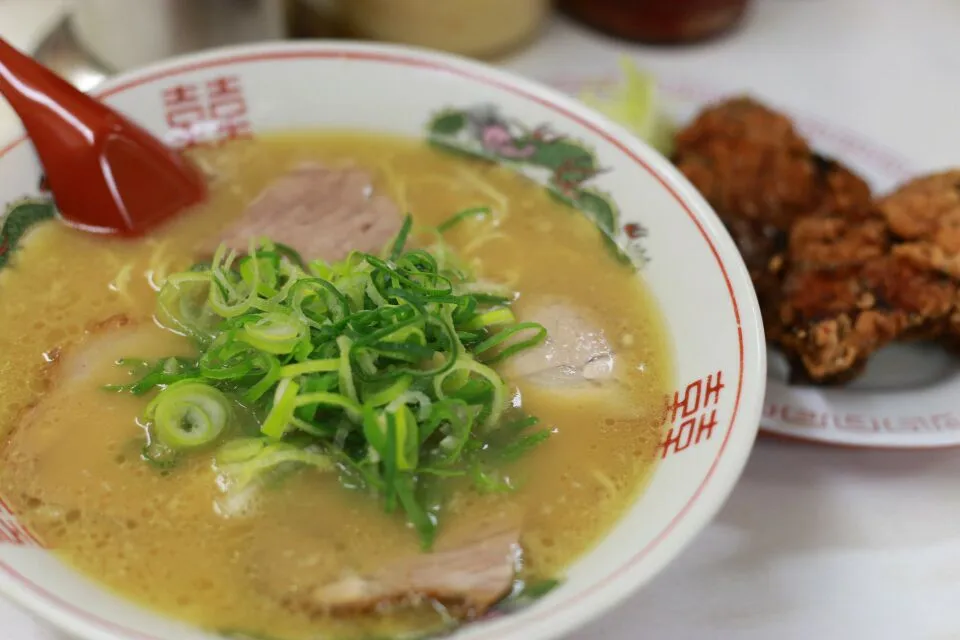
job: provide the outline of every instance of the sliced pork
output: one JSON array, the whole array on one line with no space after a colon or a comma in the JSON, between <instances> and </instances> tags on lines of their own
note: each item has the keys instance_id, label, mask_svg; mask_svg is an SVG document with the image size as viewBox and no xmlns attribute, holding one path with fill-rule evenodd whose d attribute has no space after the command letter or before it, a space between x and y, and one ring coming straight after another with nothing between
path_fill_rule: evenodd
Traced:
<instances>
[{"instance_id":1,"label":"sliced pork","mask_svg":"<svg viewBox=\"0 0 960 640\"><path fill-rule=\"evenodd\" d=\"M519 530L513 526L486 531L481 535L454 548L424 554L389 565L371 574L348 576L336 582L321 586L313 590L309 597L316 607L333 611L360 611L372 609L381 604L429 598L470 616L482 614L509 592L514 579L519 551Z\"/></svg>"},{"instance_id":2,"label":"sliced pork","mask_svg":"<svg viewBox=\"0 0 960 640\"><path fill-rule=\"evenodd\" d=\"M366 612L383 606L416 605L429 600L445 605L450 615L471 618L486 611L511 591L521 555L519 518L504 518L479 524L475 527L441 538L434 552L420 552L387 562L381 567L368 572L341 574L331 580L329 570L333 567L336 544L326 537L329 532L285 531L283 550L266 540L252 549L253 566L252 571L261 589L279 599L292 609L309 613L343 615Z\"/></svg>"},{"instance_id":3,"label":"sliced pork","mask_svg":"<svg viewBox=\"0 0 960 640\"><path fill-rule=\"evenodd\" d=\"M378 252L398 231L402 221L396 206L387 197L374 193L372 174L358 167L333 168L311 163L298 166L267 186L241 215L217 240L238 251L245 251L251 238L266 237L292 247L309 259L320 258L330 262L342 259L352 250Z\"/></svg>"},{"instance_id":4,"label":"sliced pork","mask_svg":"<svg viewBox=\"0 0 960 640\"><path fill-rule=\"evenodd\" d=\"M139 459L143 433L133 419L142 408L142 401L125 394L102 392L91 397L90 391L108 383L125 382L124 370L115 365L118 358L130 356L148 358L177 353L186 355L190 349L189 343L180 337L161 330L151 322L134 322L121 314L90 327L81 338L48 353L46 388L35 404L23 413L10 433L0 459L0 476L16 475L22 494L8 496L18 512L45 528L82 517L116 521L119 530L127 525L122 502L114 504L109 495L128 491L147 496L152 495L154 474L132 477L122 471L122 464L143 464ZM94 402L105 417L93 440L87 430L73 428L74 411ZM45 539L46 543L56 544L56 539ZM145 352L144 343L152 345Z\"/></svg>"},{"instance_id":5,"label":"sliced pork","mask_svg":"<svg viewBox=\"0 0 960 640\"><path fill-rule=\"evenodd\" d=\"M126 315L116 315L88 329L84 338L77 344L62 350L58 349L52 363L52 373L56 388L77 384L95 386L94 376L112 363L116 358L111 359L108 354L121 354L128 355L139 350L145 335L156 333L156 328L148 323L134 323Z\"/></svg>"},{"instance_id":6,"label":"sliced pork","mask_svg":"<svg viewBox=\"0 0 960 640\"><path fill-rule=\"evenodd\" d=\"M51 424L41 428L30 428L48 408L54 407L63 396L83 388L97 387L97 376L102 374L105 368L113 366L119 355L136 347L145 332L156 332L157 328L150 324L132 323L126 315L117 315L90 327L76 344L55 348L44 355L48 363L46 369L46 391L36 403L24 412L18 421L14 433L29 432L19 438L30 440L40 450L59 441L58 425Z\"/></svg>"},{"instance_id":7,"label":"sliced pork","mask_svg":"<svg viewBox=\"0 0 960 640\"><path fill-rule=\"evenodd\" d=\"M558 388L589 388L601 386L612 378L614 366L614 353L596 318L587 310L576 308L564 301L552 300L535 307L533 311L524 315L523 319L538 322L546 328L547 336L544 342L534 348L523 351L507 360L506 373L512 377L520 377L539 386Z\"/></svg>"}]
</instances>

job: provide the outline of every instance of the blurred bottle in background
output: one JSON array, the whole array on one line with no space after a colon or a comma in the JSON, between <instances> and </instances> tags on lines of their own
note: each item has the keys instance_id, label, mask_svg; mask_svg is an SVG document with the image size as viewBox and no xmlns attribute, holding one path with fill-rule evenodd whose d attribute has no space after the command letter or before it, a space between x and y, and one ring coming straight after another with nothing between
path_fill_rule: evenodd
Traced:
<instances>
[{"instance_id":1,"label":"blurred bottle in background","mask_svg":"<svg viewBox=\"0 0 960 640\"><path fill-rule=\"evenodd\" d=\"M112 74L178 55L214 47L292 38L360 38L420 46L480 58L490 58L513 52L534 41L551 10L552 0L73 0L66 20L50 32L33 54L38 60L83 90L90 90Z\"/></svg>"},{"instance_id":2,"label":"blurred bottle in background","mask_svg":"<svg viewBox=\"0 0 960 640\"><path fill-rule=\"evenodd\" d=\"M560 0L559 7L572 17L603 32L625 39L652 44L680 44L697 42L729 32L742 21L749 5L749 0Z\"/></svg>"},{"instance_id":3,"label":"blurred bottle in background","mask_svg":"<svg viewBox=\"0 0 960 640\"><path fill-rule=\"evenodd\" d=\"M298 36L320 37L334 35L400 43L430 48L478 58L492 58L512 52L534 41L551 9L551 0L289 0L292 6L290 13L294 22L291 30Z\"/></svg>"},{"instance_id":4,"label":"blurred bottle in background","mask_svg":"<svg viewBox=\"0 0 960 640\"><path fill-rule=\"evenodd\" d=\"M89 91L113 74L179 55L218 46L242 44L287 38L286 3L282 0L71 0L66 18L45 36L33 53L36 59L82 90Z\"/></svg>"},{"instance_id":5,"label":"blurred bottle in background","mask_svg":"<svg viewBox=\"0 0 960 640\"><path fill-rule=\"evenodd\" d=\"M285 5L279 0L75 0L70 18L71 30L82 48L111 71L123 71L177 55L213 47L278 39L286 36Z\"/></svg>"}]
</instances>

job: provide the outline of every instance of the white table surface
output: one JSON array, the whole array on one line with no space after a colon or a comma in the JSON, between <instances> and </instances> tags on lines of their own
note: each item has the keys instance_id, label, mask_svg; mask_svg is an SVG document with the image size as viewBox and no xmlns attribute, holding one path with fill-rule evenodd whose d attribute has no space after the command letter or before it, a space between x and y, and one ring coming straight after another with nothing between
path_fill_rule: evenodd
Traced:
<instances>
[{"instance_id":1,"label":"white table surface","mask_svg":"<svg viewBox=\"0 0 960 640\"><path fill-rule=\"evenodd\" d=\"M960 450L917 452L849 450L760 439L737 489L717 518L682 557L620 609L572 635L569 640L703 639L758 640L960 640ZM551 79L603 75L616 71L616 56L625 51L660 76L729 91L748 90L803 114L813 114L899 152L915 169L928 170L960 163L960 7L956 0L759 0L751 22L736 36L704 46L666 50L623 45L557 19L539 44L505 63L531 76ZM0 34L25 49L33 46L64 4L59 0L0 0ZM0 600L0 640L67 640L61 635ZM8 113L0 110L0 140L15 128Z\"/></svg>"}]
</instances>

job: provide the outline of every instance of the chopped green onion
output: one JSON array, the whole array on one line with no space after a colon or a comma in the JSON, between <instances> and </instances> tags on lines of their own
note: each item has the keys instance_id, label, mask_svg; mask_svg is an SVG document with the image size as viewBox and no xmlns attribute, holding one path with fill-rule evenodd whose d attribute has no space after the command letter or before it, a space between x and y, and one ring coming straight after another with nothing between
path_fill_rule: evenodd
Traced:
<instances>
[{"instance_id":1,"label":"chopped green onion","mask_svg":"<svg viewBox=\"0 0 960 640\"><path fill-rule=\"evenodd\" d=\"M254 260L250 272L249 277L245 279L231 269L233 263L236 258L236 253L232 251L228 254L225 245L221 245L215 253L213 258L210 272L213 277L213 283L209 291L208 304L213 311L224 318L231 318L236 317L250 310L257 298L260 272L258 261ZM253 240L249 243L251 248L250 255L255 254Z\"/></svg>"},{"instance_id":2,"label":"chopped green onion","mask_svg":"<svg viewBox=\"0 0 960 640\"><path fill-rule=\"evenodd\" d=\"M400 257L403 252L403 250L412 227L412 218L408 215L405 217L401 228L393 242L389 254L389 259L392 261Z\"/></svg>"},{"instance_id":3,"label":"chopped green onion","mask_svg":"<svg viewBox=\"0 0 960 640\"><path fill-rule=\"evenodd\" d=\"M313 393L302 394L295 399L295 406L314 405L322 405L344 409L348 416L358 421L361 414L361 406L349 398L339 394L326 392L317 392Z\"/></svg>"},{"instance_id":4,"label":"chopped green onion","mask_svg":"<svg viewBox=\"0 0 960 640\"><path fill-rule=\"evenodd\" d=\"M463 328L469 330L481 329L486 327L500 325L507 325L515 322L516 318L510 309L506 308L497 308L482 314L478 315L468 322L463 324Z\"/></svg>"},{"instance_id":5,"label":"chopped green onion","mask_svg":"<svg viewBox=\"0 0 960 640\"><path fill-rule=\"evenodd\" d=\"M220 318L204 305L211 288L211 275L207 272L186 272L171 275L167 277L158 295L157 320L163 326L180 334L200 339L206 339L213 330Z\"/></svg>"},{"instance_id":6,"label":"chopped green onion","mask_svg":"<svg viewBox=\"0 0 960 640\"><path fill-rule=\"evenodd\" d=\"M273 407L264 422L261 431L265 436L275 439L281 438L287 429L294 414L299 388L299 384L290 378L281 380L275 390Z\"/></svg>"},{"instance_id":7,"label":"chopped green onion","mask_svg":"<svg viewBox=\"0 0 960 640\"><path fill-rule=\"evenodd\" d=\"M268 442L261 438L244 438L232 441L224 444L217 453L216 460L218 464L227 464L246 461L252 458L261 452L264 448L268 446Z\"/></svg>"},{"instance_id":8,"label":"chopped green onion","mask_svg":"<svg viewBox=\"0 0 960 640\"><path fill-rule=\"evenodd\" d=\"M326 358L324 359L310 360L296 364L286 365L280 369L280 376L285 378L321 372L334 372L339 370L341 362L339 358Z\"/></svg>"},{"instance_id":9,"label":"chopped green onion","mask_svg":"<svg viewBox=\"0 0 960 640\"><path fill-rule=\"evenodd\" d=\"M411 471L417 468L419 451L419 439L416 419L406 405L402 405L395 411L386 413L388 424L388 430L392 425L392 432L396 438L393 449L396 457L395 466L399 471Z\"/></svg>"},{"instance_id":10,"label":"chopped green onion","mask_svg":"<svg viewBox=\"0 0 960 640\"><path fill-rule=\"evenodd\" d=\"M371 393L365 397L365 403L375 407L388 405L401 396L409 389L413 381L413 376L406 375L399 377L387 387Z\"/></svg>"},{"instance_id":11,"label":"chopped green onion","mask_svg":"<svg viewBox=\"0 0 960 640\"><path fill-rule=\"evenodd\" d=\"M512 612L531 605L558 587L561 583L555 579L547 579L531 581L526 579L522 581L517 581L512 592L495 605L495 611Z\"/></svg>"},{"instance_id":12,"label":"chopped green onion","mask_svg":"<svg viewBox=\"0 0 960 640\"><path fill-rule=\"evenodd\" d=\"M248 488L250 484L281 465L292 463L311 467L322 472L332 471L335 467L333 460L323 453L280 442L268 443L260 441L260 446L244 439L240 445L220 450L215 459L216 468L225 479L228 491L239 493Z\"/></svg>"},{"instance_id":13,"label":"chopped green onion","mask_svg":"<svg viewBox=\"0 0 960 640\"><path fill-rule=\"evenodd\" d=\"M356 386L353 377L352 365L350 360L352 341L347 337L342 335L336 338L336 343L340 351L340 362L338 370L339 378L339 384L341 392L354 403L358 403L358 396L356 390Z\"/></svg>"},{"instance_id":14,"label":"chopped green onion","mask_svg":"<svg viewBox=\"0 0 960 640\"><path fill-rule=\"evenodd\" d=\"M488 428L496 424L505 408L505 386L501 378L493 369L470 358L460 358L450 370L434 378L434 391L439 398L446 398L449 394L444 388L444 381L453 374L459 371L477 375L489 382L493 398L488 408L484 423Z\"/></svg>"},{"instance_id":15,"label":"chopped green onion","mask_svg":"<svg viewBox=\"0 0 960 640\"><path fill-rule=\"evenodd\" d=\"M421 545L423 549L428 550L432 547L437 527L437 520L435 515L429 512L423 507L415 494L416 490L414 480L409 474L402 474L396 481L396 491L400 501L411 522L421 537Z\"/></svg>"},{"instance_id":16,"label":"chopped green onion","mask_svg":"<svg viewBox=\"0 0 960 640\"><path fill-rule=\"evenodd\" d=\"M375 411L373 407L369 406L364 406L363 411L362 427L364 435L369 445L376 453L378 458L382 458L386 454L387 448L387 438L386 433L387 425L386 414Z\"/></svg>"},{"instance_id":17,"label":"chopped green onion","mask_svg":"<svg viewBox=\"0 0 960 640\"><path fill-rule=\"evenodd\" d=\"M523 456L536 447L547 440L551 435L549 431L545 430L541 430L521 438L505 446L501 454L502 459L509 461L514 461Z\"/></svg>"},{"instance_id":18,"label":"chopped green onion","mask_svg":"<svg viewBox=\"0 0 960 640\"><path fill-rule=\"evenodd\" d=\"M148 362L125 359L119 360L118 365L129 368L132 375L140 375L139 379L135 382L127 385L106 385L104 389L119 392L128 392L134 395L141 395L158 386L165 386L181 380L196 378L198 372L198 368L195 363L186 358L178 357L167 357L159 360L152 364Z\"/></svg>"},{"instance_id":19,"label":"chopped green onion","mask_svg":"<svg viewBox=\"0 0 960 640\"><path fill-rule=\"evenodd\" d=\"M195 448L206 445L217 439L226 427L230 416L230 401L217 389L207 384L193 380L184 380L171 385L159 393L148 405L145 414L145 419L149 422L158 442L174 450Z\"/></svg>"},{"instance_id":20,"label":"chopped green onion","mask_svg":"<svg viewBox=\"0 0 960 640\"><path fill-rule=\"evenodd\" d=\"M490 207L475 207L466 209L459 212L436 227L440 233L444 233L467 218L476 217L483 217L488 216L491 212Z\"/></svg>"},{"instance_id":21,"label":"chopped green onion","mask_svg":"<svg viewBox=\"0 0 960 640\"><path fill-rule=\"evenodd\" d=\"M547 331L538 323L518 322L510 306L516 295L494 284L476 280L443 240L441 234L470 217L491 215L487 206L460 211L435 230L426 230L436 243L427 248L412 246L413 222L408 215L395 239L378 255L353 251L341 262L305 261L294 249L267 239L252 241L244 254L220 246L210 262L168 277L158 296L157 319L164 327L193 339L199 349L196 357L170 357L151 362L127 361L133 381L108 388L138 394L158 392L147 408L149 442L143 457L153 464L166 465L186 451L225 438L214 463L231 491L249 487L281 467L308 465L324 471L339 469L343 485L376 491L388 512L401 510L429 548L438 525L442 479L470 476L479 491L503 491L515 485L497 469L549 438L549 429L526 433L529 423L506 420L508 385L490 365L543 341Z\"/></svg>"},{"instance_id":22,"label":"chopped green onion","mask_svg":"<svg viewBox=\"0 0 960 640\"><path fill-rule=\"evenodd\" d=\"M259 358L259 363L265 371L263 377L243 394L243 399L251 403L255 403L277 383L283 375L283 368L281 367L277 358L268 354L261 354Z\"/></svg>"},{"instance_id":23,"label":"chopped green onion","mask_svg":"<svg viewBox=\"0 0 960 640\"><path fill-rule=\"evenodd\" d=\"M264 352L275 354L287 354L293 351L299 341L303 338L306 328L304 324L293 316L279 313L267 313L245 325L239 339Z\"/></svg>"},{"instance_id":24,"label":"chopped green onion","mask_svg":"<svg viewBox=\"0 0 960 640\"><path fill-rule=\"evenodd\" d=\"M521 322L503 330L477 345L475 349L475 353L482 353L502 344L519 333L525 331L533 331L532 335L524 340L515 342L500 351L495 355L484 360L488 364L501 361L520 351L537 345L546 338L547 332L543 326L534 322Z\"/></svg>"}]
</instances>

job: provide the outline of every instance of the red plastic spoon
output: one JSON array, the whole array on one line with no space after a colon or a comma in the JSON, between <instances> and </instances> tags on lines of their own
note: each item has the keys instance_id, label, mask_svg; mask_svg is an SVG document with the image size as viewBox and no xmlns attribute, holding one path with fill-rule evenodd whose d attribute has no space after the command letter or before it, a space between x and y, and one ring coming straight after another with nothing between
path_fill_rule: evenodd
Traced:
<instances>
[{"instance_id":1,"label":"red plastic spoon","mask_svg":"<svg viewBox=\"0 0 960 640\"><path fill-rule=\"evenodd\" d=\"M193 164L142 128L101 103L76 89L63 79L0 39L0 92L18 114L38 154L59 210L66 221L86 230L132 236L141 234L191 205L201 202L206 196L206 183L202 174Z\"/></svg>"}]
</instances>

